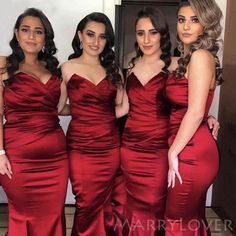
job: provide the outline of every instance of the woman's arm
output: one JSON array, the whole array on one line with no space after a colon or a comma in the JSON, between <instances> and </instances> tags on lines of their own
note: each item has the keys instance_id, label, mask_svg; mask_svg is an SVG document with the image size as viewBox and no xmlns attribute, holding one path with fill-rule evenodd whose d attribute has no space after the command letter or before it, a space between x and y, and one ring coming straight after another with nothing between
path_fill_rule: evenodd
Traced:
<instances>
[{"instance_id":1,"label":"woman's arm","mask_svg":"<svg viewBox=\"0 0 236 236\"><path fill-rule=\"evenodd\" d=\"M67 98L68 98L67 93L67 84L71 77L73 73L73 68L71 68L71 64L70 61L66 61L68 62L64 62L61 67L62 74L62 78L63 80L61 86L61 95L58 106L58 111L59 115L66 116L71 115L70 111L70 107L69 104L66 104Z\"/></svg>"},{"instance_id":2,"label":"woman's arm","mask_svg":"<svg viewBox=\"0 0 236 236\"><path fill-rule=\"evenodd\" d=\"M116 118L119 118L127 114L128 114L129 110L129 105L128 98L125 88L121 88L123 89L118 89L117 93L116 104L115 113L116 111Z\"/></svg>"},{"instance_id":3,"label":"woman's arm","mask_svg":"<svg viewBox=\"0 0 236 236\"><path fill-rule=\"evenodd\" d=\"M117 89L116 104L115 110L116 116L116 118L119 118L127 114L128 114L129 110L129 104L128 97L127 95L125 86ZM122 73L120 70L120 74L122 78L122 81L124 81L124 79L122 75Z\"/></svg>"},{"instance_id":4,"label":"woman's arm","mask_svg":"<svg viewBox=\"0 0 236 236\"><path fill-rule=\"evenodd\" d=\"M70 116L71 115L70 106L69 104L65 104L65 105L59 114L61 116Z\"/></svg>"},{"instance_id":5,"label":"woman's arm","mask_svg":"<svg viewBox=\"0 0 236 236\"><path fill-rule=\"evenodd\" d=\"M181 176L178 171L178 155L188 143L200 125L202 121L204 116L206 103L210 89L214 87L215 83L214 76L215 72L214 68L215 66L213 57L208 51L200 49L200 50L195 51L192 55L188 68L188 108L186 113L184 116L174 141L169 150L168 155L169 162L168 185L174 187L175 183L175 175L177 176L180 182L182 182Z\"/></svg>"},{"instance_id":6,"label":"woman's arm","mask_svg":"<svg viewBox=\"0 0 236 236\"><path fill-rule=\"evenodd\" d=\"M3 82L3 78L7 77L7 75L5 72L4 74L0 73L0 174L4 175L6 174L11 180L13 172L12 174L12 172L10 163L5 153L4 147L3 136L3 125L4 107L3 93L4 89ZM0 67L3 66L4 66L4 60L0 62Z\"/></svg>"},{"instance_id":7,"label":"woman's arm","mask_svg":"<svg viewBox=\"0 0 236 236\"><path fill-rule=\"evenodd\" d=\"M57 108L58 106L58 114L63 116L67 116L70 115L70 109L69 104L66 104L67 98L67 94L66 83L64 79L63 80L61 84L61 93L58 105Z\"/></svg>"}]
</instances>

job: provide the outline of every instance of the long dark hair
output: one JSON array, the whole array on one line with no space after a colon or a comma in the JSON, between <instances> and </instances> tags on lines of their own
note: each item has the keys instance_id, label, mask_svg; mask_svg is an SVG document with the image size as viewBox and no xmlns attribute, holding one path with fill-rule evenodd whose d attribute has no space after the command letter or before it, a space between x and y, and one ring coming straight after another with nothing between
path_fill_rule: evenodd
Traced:
<instances>
[{"instance_id":1,"label":"long dark hair","mask_svg":"<svg viewBox=\"0 0 236 236\"><path fill-rule=\"evenodd\" d=\"M92 21L104 24L105 28L106 44L103 51L102 52L99 56L99 60L101 65L103 66L106 71L107 78L111 81L112 84L122 84L122 80L120 75L118 66L115 63L115 54L112 48L114 45L115 37L113 28L111 23L109 19L105 14L97 12L94 12L84 17L79 23L76 29L75 35L72 41L72 47L74 51L68 58L69 59L77 58L81 56L83 51L80 46L80 41L78 35L79 30L82 33L87 24L88 23Z\"/></svg>"},{"instance_id":2,"label":"long dark hair","mask_svg":"<svg viewBox=\"0 0 236 236\"><path fill-rule=\"evenodd\" d=\"M18 17L14 27L14 30L19 30L19 28L23 20L26 16L30 16L39 18L41 21L43 25L45 32L45 42L44 49L39 52L38 55L38 60L43 61L45 62L45 66L47 70L51 72L53 74L60 76L60 71L58 68L59 62L55 56L53 56L56 52L57 50L55 46L54 40L54 32L50 22L43 12L41 10L34 8L28 8ZM12 48L12 52L7 58L7 70L9 77L6 81L5 79L5 84L7 85L13 82L14 78L14 74L19 68L19 64L24 60L25 56L23 51L20 47L17 40L15 33L14 33L13 37L10 42L10 47Z\"/></svg>"},{"instance_id":3,"label":"long dark hair","mask_svg":"<svg viewBox=\"0 0 236 236\"><path fill-rule=\"evenodd\" d=\"M198 36L198 40L190 45L188 54L183 56L183 53L178 61L178 67L174 73L178 77L183 77L187 70L187 66L191 58L192 53L198 49L205 49L209 51L213 56L215 60L216 70L215 68L216 80L217 86L223 82L222 75L222 70L217 54L219 50L221 41L223 40L218 40L222 30L221 24L220 26L220 21L222 17L222 13L220 9L214 0L187 0L189 1L184 1L180 3L177 13L183 7L190 6L195 13L200 23L203 25L204 29L202 34ZM184 52L183 51L183 45L178 36L177 37L178 47L180 51Z\"/></svg>"},{"instance_id":4,"label":"long dark hair","mask_svg":"<svg viewBox=\"0 0 236 236\"><path fill-rule=\"evenodd\" d=\"M147 7L142 10L138 12L137 18L135 22L135 28L136 28L138 21L143 18L149 18L151 21L154 27L160 34L161 39L160 40L160 47L162 51L162 53L160 57L160 59L164 61L165 65L165 66L161 69L168 74L168 68L171 62L171 51L170 53L171 47L170 36L169 32L169 28L165 18L163 14L159 9L151 7ZM134 67L136 59L139 57L143 56L143 52L140 49L137 42L135 42L135 46L136 56L132 58L130 63L129 64L131 68Z\"/></svg>"}]
</instances>

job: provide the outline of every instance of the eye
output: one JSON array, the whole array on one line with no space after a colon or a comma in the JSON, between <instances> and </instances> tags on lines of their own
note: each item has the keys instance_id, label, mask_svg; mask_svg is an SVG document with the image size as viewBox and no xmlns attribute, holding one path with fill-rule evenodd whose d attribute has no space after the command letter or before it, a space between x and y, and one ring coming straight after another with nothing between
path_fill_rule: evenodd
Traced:
<instances>
[{"instance_id":1,"label":"eye","mask_svg":"<svg viewBox=\"0 0 236 236\"><path fill-rule=\"evenodd\" d=\"M101 35L100 38L100 39L105 40L106 40L106 36L105 35Z\"/></svg>"},{"instance_id":2,"label":"eye","mask_svg":"<svg viewBox=\"0 0 236 236\"><path fill-rule=\"evenodd\" d=\"M44 31L40 30L36 30L35 32L37 33L35 34L42 35L44 34Z\"/></svg>"},{"instance_id":3,"label":"eye","mask_svg":"<svg viewBox=\"0 0 236 236\"><path fill-rule=\"evenodd\" d=\"M88 37L94 37L94 34L90 32L88 32L86 33Z\"/></svg>"},{"instance_id":4,"label":"eye","mask_svg":"<svg viewBox=\"0 0 236 236\"><path fill-rule=\"evenodd\" d=\"M21 28L21 31L24 32L28 32L28 28Z\"/></svg>"},{"instance_id":5,"label":"eye","mask_svg":"<svg viewBox=\"0 0 236 236\"><path fill-rule=\"evenodd\" d=\"M178 17L177 21L179 22L177 23L184 23L185 19L182 17Z\"/></svg>"},{"instance_id":6,"label":"eye","mask_svg":"<svg viewBox=\"0 0 236 236\"><path fill-rule=\"evenodd\" d=\"M199 21L197 17L193 17L195 18L192 18L192 22L195 23L199 23Z\"/></svg>"},{"instance_id":7,"label":"eye","mask_svg":"<svg viewBox=\"0 0 236 236\"><path fill-rule=\"evenodd\" d=\"M151 35L155 35L159 33L158 32L157 30L154 30L150 32Z\"/></svg>"},{"instance_id":8,"label":"eye","mask_svg":"<svg viewBox=\"0 0 236 236\"><path fill-rule=\"evenodd\" d=\"M136 35L140 37L144 35L144 32L140 31L138 31L137 30Z\"/></svg>"}]
</instances>

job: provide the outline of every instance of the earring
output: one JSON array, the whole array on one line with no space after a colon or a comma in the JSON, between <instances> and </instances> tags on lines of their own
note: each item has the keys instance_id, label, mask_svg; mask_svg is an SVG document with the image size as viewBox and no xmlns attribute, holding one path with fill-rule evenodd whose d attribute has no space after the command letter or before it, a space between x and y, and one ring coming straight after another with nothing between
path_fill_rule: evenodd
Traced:
<instances>
[{"instance_id":1,"label":"earring","mask_svg":"<svg viewBox=\"0 0 236 236\"><path fill-rule=\"evenodd\" d=\"M80 42L80 46L79 47L82 51L83 47L83 44L81 40Z\"/></svg>"},{"instance_id":2,"label":"earring","mask_svg":"<svg viewBox=\"0 0 236 236\"><path fill-rule=\"evenodd\" d=\"M43 46L41 51L44 53L45 51L45 45Z\"/></svg>"}]
</instances>

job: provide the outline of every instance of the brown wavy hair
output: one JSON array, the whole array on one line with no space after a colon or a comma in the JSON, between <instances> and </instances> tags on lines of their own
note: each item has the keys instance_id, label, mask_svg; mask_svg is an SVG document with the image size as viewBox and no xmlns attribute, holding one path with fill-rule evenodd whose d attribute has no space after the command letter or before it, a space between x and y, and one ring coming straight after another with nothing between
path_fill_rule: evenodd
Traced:
<instances>
[{"instance_id":1,"label":"brown wavy hair","mask_svg":"<svg viewBox=\"0 0 236 236\"><path fill-rule=\"evenodd\" d=\"M222 42L219 38L221 34L222 28L220 22L222 17L222 13L219 7L214 0L190 0L186 1L182 1L180 4L177 13L183 7L190 6L193 10L198 18L199 22L203 25L204 29L202 34L198 36L197 41L191 44L188 54L184 55L181 52L181 56L178 62L178 67L174 72L177 77L183 77L187 70L187 66L191 58L192 53L198 49L204 49L209 51L213 56L215 60L216 70L215 68L216 76L216 84L218 85L223 82L222 75L222 70L217 54ZM178 49L183 53L183 45L178 36L177 35Z\"/></svg>"}]
</instances>

